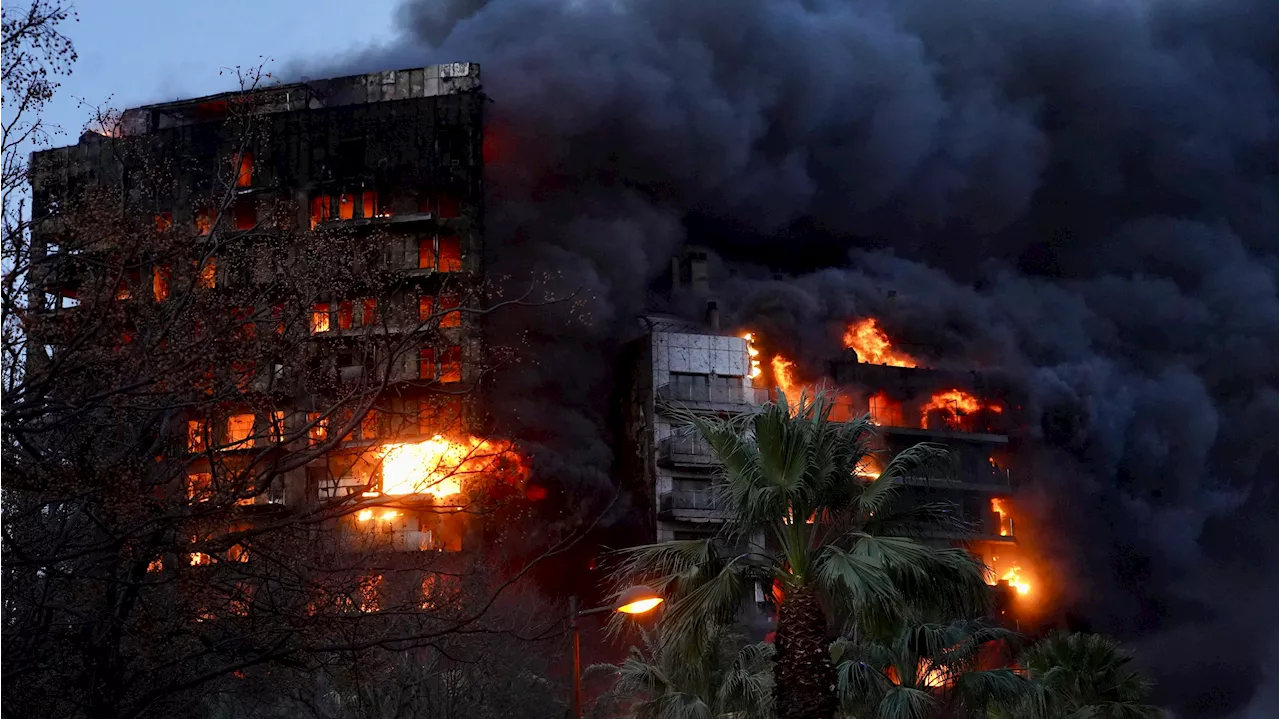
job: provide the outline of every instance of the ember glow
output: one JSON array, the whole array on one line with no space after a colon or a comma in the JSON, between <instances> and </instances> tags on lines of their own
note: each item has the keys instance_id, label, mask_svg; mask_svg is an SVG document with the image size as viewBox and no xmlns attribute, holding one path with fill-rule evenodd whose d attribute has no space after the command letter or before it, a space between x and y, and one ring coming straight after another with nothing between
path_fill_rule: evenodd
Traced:
<instances>
[{"instance_id":1,"label":"ember glow","mask_svg":"<svg viewBox=\"0 0 1280 719\"><path fill-rule=\"evenodd\" d=\"M871 396L868 400L868 410L871 422L879 426L903 426L903 418L902 403L891 398L883 391L879 391Z\"/></svg>"},{"instance_id":2,"label":"ember glow","mask_svg":"<svg viewBox=\"0 0 1280 719\"><path fill-rule=\"evenodd\" d=\"M879 326L876 318L867 318L850 324L843 337L844 346L856 353L860 362L910 368L918 367L916 361L908 355L894 349L888 337Z\"/></svg>"},{"instance_id":3,"label":"ember glow","mask_svg":"<svg viewBox=\"0 0 1280 719\"><path fill-rule=\"evenodd\" d=\"M508 479L523 477L525 472L522 458L508 446L473 437L460 441L452 441L439 434L429 440L416 443L394 443L383 446L382 465L382 492L389 495L429 494L441 498L451 497L462 493L464 480L479 475L505 474Z\"/></svg>"},{"instance_id":4,"label":"ember glow","mask_svg":"<svg viewBox=\"0 0 1280 719\"><path fill-rule=\"evenodd\" d=\"M997 404L985 402L959 389L952 389L933 394L928 402L921 407L920 427L927 429L929 414L935 411L940 411L943 415L944 422L951 429L960 430L964 429L965 423L963 419L984 410L999 414L1003 409Z\"/></svg>"}]
</instances>

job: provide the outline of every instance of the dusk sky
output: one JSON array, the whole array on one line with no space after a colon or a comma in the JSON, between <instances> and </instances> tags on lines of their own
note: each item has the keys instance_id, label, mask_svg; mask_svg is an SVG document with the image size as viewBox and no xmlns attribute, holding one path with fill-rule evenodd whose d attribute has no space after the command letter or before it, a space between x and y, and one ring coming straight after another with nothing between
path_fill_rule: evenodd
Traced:
<instances>
[{"instance_id":1,"label":"dusk sky","mask_svg":"<svg viewBox=\"0 0 1280 719\"><path fill-rule=\"evenodd\" d=\"M397 0L364 0L358 4L342 0L226 0L216 3L164 0L100 0L75 4L80 21L63 27L80 54L71 77L65 79L47 113L47 121L60 127L67 135L53 138L53 145L73 144L91 111L80 102L119 109L235 89L234 75L219 75L219 69L253 65L268 59L268 67L279 72L294 61L311 58L328 59L392 38Z\"/></svg>"}]
</instances>

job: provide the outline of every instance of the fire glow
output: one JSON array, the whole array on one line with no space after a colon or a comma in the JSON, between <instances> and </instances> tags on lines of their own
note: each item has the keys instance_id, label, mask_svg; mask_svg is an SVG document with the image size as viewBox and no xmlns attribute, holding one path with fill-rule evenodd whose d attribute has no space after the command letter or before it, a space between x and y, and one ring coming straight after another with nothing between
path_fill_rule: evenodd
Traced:
<instances>
[{"instance_id":1,"label":"fire glow","mask_svg":"<svg viewBox=\"0 0 1280 719\"><path fill-rule=\"evenodd\" d=\"M1031 581L1026 575L1018 560L1001 560L1000 556L993 555L989 565L988 584L995 585L1003 580L1015 589L1019 596L1026 597L1031 593L1032 587Z\"/></svg>"},{"instance_id":2,"label":"fire glow","mask_svg":"<svg viewBox=\"0 0 1280 719\"><path fill-rule=\"evenodd\" d=\"M917 362L910 356L894 349L888 337L879 326L876 318L868 318L849 324L843 337L844 346L856 352L859 362L909 368L917 368Z\"/></svg>"},{"instance_id":3,"label":"fire glow","mask_svg":"<svg viewBox=\"0 0 1280 719\"><path fill-rule=\"evenodd\" d=\"M1004 500L997 498L991 498L991 509L999 516L999 535L1003 537L1012 536L1012 519L1004 505Z\"/></svg>"},{"instance_id":4,"label":"fire glow","mask_svg":"<svg viewBox=\"0 0 1280 719\"><path fill-rule=\"evenodd\" d=\"M742 335L742 338L746 341L748 358L750 370L749 378L754 380L762 375L762 369L758 358L759 354L759 350L754 345L754 334L749 332Z\"/></svg>"},{"instance_id":5,"label":"fire glow","mask_svg":"<svg viewBox=\"0 0 1280 719\"><path fill-rule=\"evenodd\" d=\"M959 389L952 389L933 394L928 402L922 406L920 426L927 429L929 414L934 411L940 411L947 426L953 429L961 429L965 418L984 410L999 414L1003 409L997 404L985 402Z\"/></svg>"},{"instance_id":6,"label":"fire glow","mask_svg":"<svg viewBox=\"0 0 1280 719\"><path fill-rule=\"evenodd\" d=\"M775 355L771 361L774 383L786 398L788 403L793 409L798 407L803 387L799 386L794 377L794 363L780 355Z\"/></svg>"},{"instance_id":7,"label":"fire glow","mask_svg":"<svg viewBox=\"0 0 1280 719\"><path fill-rule=\"evenodd\" d=\"M428 494L440 498L452 497L463 493L463 481L473 476L504 473L509 474L513 468L519 477L524 477L523 459L508 447L474 437L469 437L462 441L451 441L439 434L427 441L415 443L392 443L384 446L382 458L382 492L388 495Z\"/></svg>"}]
</instances>

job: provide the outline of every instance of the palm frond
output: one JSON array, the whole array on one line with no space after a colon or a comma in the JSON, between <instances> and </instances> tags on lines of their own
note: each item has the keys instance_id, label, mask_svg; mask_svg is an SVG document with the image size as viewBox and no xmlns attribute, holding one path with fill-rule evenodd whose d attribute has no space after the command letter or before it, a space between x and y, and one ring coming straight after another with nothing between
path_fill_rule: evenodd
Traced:
<instances>
[{"instance_id":1,"label":"palm frond","mask_svg":"<svg viewBox=\"0 0 1280 719\"><path fill-rule=\"evenodd\" d=\"M1112 639L1098 635L1082 634L1054 634L1032 645L1022 656L1022 664L1035 689L1036 706L1026 706L1026 699L1019 707L1040 716L1117 717L1146 719L1165 716L1164 710L1144 703L1151 690L1151 683L1130 666L1132 656Z\"/></svg>"},{"instance_id":2,"label":"palm frond","mask_svg":"<svg viewBox=\"0 0 1280 719\"><path fill-rule=\"evenodd\" d=\"M884 565L873 558L845 551L834 545L828 545L820 550L814 565L815 578L819 587L841 607L848 612L856 612L867 607L887 607L900 603L901 597Z\"/></svg>"},{"instance_id":3,"label":"palm frond","mask_svg":"<svg viewBox=\"0 0 1280 719\"><path fill-rule=\"evenodd\" d=\"M772 644L758 643L743 647L735 657L732 664L721 681L716 693L716 704L722 714L731 712L744 717L767 717L771 715L773 699L772 662L774 651Z\"/></svg>"},{"instance_id":4,"label":"palm frond","mask_svg":"<svg viewBox=\"0 0 1280 719\"><path fill-rule=\"evenodd\" d=\"M991 600L984 578L986 571L982 563L962 549L929 547L904 537L878 536L859 531L853 535L852 554L884 569L909 606L903 607L936 616L977 616L985 613Z\"/></svg>"},{"instance_id":5,"label":"palm frond","mask_svg":"<svg viewBox=\"0 0 1280 719\"><path fill-rule=\"evenodd\" d=\"M973 533L973 528L961 519L954 504L947 502L914 503L907 507L901 507L891 503L886 503L887 507L866 519L862 528L869 534L885 536L895 536L915 538L943 535L962 536Z\"/></svg>"},{"instance_id":6,"label":"palm frond","mask_svg":"<svg viewBox=\"0 0 1280 719\"><path fill-rule=\"evenodd\" d=\"M735 559L728 562L715 574L702 578L695 584L691 583L688 588L669 598L662 620L663 631L662 640L664 649L669 646L688 654L696 654L698 647L709 639L707 633L709 629L731 623L736 615L746 591L751 568L743 561Z\"/></svg>"},{"instance_id":7,"label":"palm frond","mask_svg":"<svg viewBox=\"0 0 1280 719\"><path fill-rule=\"evenodd\" d=\"M876 712L877 719L929 719L933 717L938 705L937 699L929 692L912 687L894 686L882 698Z\"/></svg>"},{"instance_id":8,"label":"palm frond","mask_svg":"<svg viewBox=\"0 0 1280 719\"><path fill-rule=\"evenodd\" d=\"M957 703L961 706L977 711L992 705L1008 705L1019 701L1028 695L1029 683L1027 679L1017 674L1013 669L999 669L963 672L957 676L951 691Z\"/></svg>"}]
</instances>

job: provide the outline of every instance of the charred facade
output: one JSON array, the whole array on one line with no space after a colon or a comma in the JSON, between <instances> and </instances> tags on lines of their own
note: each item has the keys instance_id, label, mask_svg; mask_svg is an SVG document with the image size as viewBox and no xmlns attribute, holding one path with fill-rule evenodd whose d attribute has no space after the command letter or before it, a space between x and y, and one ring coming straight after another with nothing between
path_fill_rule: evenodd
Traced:
<instances>
[{"instance_id":1,"label":"charred facade","mask_svg":"<svg viewBox=\"0 0 1280 719\"><path fill-rule=\"evenodd\" d=\"M996 611L1009 623L1019 622L1019 597L1032 591L1030 575L1018 551L1015 492L1019 477L1013 470L1021 440L1018 396L999 373L946 370L918 366L909 355L893 348L871 319L850 325L845 356L826 367L824 378L797 378L791 361L763 349L764 338L739 327L736 333L721 328L719 302L711 284L707 252L694 246L672 259L670 273L659 283L663 292L694 297L706 308L701 322L666 314L648 314L625 352L628 388L621 445L625 480L636 498L648 542L713 537L728 515L712 487L718 461L705 441L673 415L673 410L725 416L747 413L782 394L792 403L823 385L836 394L831 419L843 422L867 414L878 429L875 441L881 463L916 443L926 442L946 446L953 466L947 478L905 477L901 501L906 505L945 505L954 520L954 531L938 530L923 541L964 547L990 567ZM873 333L871 352L854 337L861 323L863 334ZM764 587L756 588L757 603L764 604Z\"/></svg>"},{"instance_id":2,"label":"charred facade","mask_svg":"<svg viewBox=\"0 0 1280 719\"><path fill-rule=\"evenodd\" d=\"M485 343L478 312L485 267L480 66L456 63L268 87L130 109L72 146L35 153L33 164L34 215L51 217L34 236L40 275L31 301L54 322L75 316L92 285L110 273L123 319L120 342L154 331L167 303L218 297L251 341L276 332L291 349L293 357L236 361L206 369L210 386L229 381L238 388L211 413L207 402L163 423L167 455L186 462L185 487L167 487L198 503L221 489L223 477L246 467L323 446L306 461L284 470L261 491L238 489L246 521L287 507L313 505L350 496L396 495L395 508L374 507L336 518L342 535L359 544L373 541L393 551L459 550L476 541L474 529L439 510L449 491L414 486L412 463L469 456L486 424L480 394ZM150 249L107 238L87 242L56 215L73 198L109 186L153 216L156 232L176 242ZM329 236L358 252L332 265L333 283L315 282L301 292L291 276L324 261ZM50 350L34 354L55 363L61 349L55 337L35 331L30 343ZM211 320L201 316L185 329L198 333Z\"/></svg>"}]
</instances>

